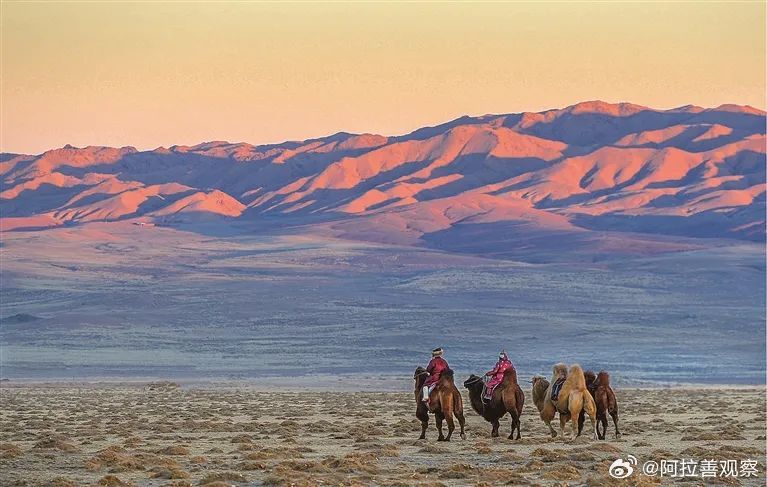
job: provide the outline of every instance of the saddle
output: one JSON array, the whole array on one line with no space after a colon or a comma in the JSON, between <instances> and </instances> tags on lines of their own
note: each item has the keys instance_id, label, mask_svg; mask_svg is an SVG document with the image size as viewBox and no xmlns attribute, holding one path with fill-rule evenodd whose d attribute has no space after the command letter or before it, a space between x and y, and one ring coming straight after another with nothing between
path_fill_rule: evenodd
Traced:
<instances>
[{"instance_id":1,"label":"saddle","mask_svg":"<svg viewBox=\"0 0 767 487\"><path fill-rule=\"evenodd\" d=\"M559 394L566 379L564 378L560 378L553 384L552 385L551 400L553 401L557 401L559 396Z\"/></svg>"}]
</instances>

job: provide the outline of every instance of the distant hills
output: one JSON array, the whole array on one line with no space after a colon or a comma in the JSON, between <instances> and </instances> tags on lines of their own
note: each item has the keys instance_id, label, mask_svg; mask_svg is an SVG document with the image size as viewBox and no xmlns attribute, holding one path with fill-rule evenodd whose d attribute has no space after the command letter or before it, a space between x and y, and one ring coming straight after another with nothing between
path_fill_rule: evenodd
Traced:
<instances>
[{"instance_id":1,"label":"distant hills","mask_svg":"<svg viewBox=\"0 0 767 487\"><path fill-rule=\"evenodd\" d=\"M459 251L502 252L509 245L538 245L546 239L566 237L587 246L613 232L682 237L708 237L761 241L765 240L765 112L747 106L727 105L707 109L691 106L661 111L627 103L616 104L594 101L543 112L465 117L400 136L340 133L318 139L257 146L244 143L216 142L139 151L131 147L64 147L36 155L1 154L0 225L3 231L34 230L93 222L130 221L170 225L203 222L257 222L313 229L337 237L388 243L428 245ZM652 237L653 245L666 245L663 239Z\"/></svg>"}]
</instances>

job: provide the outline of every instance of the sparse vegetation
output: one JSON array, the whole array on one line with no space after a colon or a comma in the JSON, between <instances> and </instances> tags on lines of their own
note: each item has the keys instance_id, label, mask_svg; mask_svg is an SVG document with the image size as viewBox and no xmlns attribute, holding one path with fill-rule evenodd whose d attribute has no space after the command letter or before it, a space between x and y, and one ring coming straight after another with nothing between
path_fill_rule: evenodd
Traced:
<instances>
[{"instance_id":1,"label":"sparse vegetation","mask_svg":"<svg viewBox=\"0 0 767 487\"><path fill-rule=\"evenodd\" d=\"M24 481L28 485L126 487L151 484L166 487L225 487L261 484L274 486L461 485L538 485L552 487L568 484L620 486L607 474L611 462L627 453L643 458L764 458L765 450L751 439L761 433L755 421L764 419L761 390L735 389L710 400L694 391L670 389L661 391L617 389L625 428L623 439L595 442L582 436L573 444L550 438L531 400L522 414L522 440L491 439L485 422L472 412L467 415L468 439L437 443L433 421L426 441L416 440L421 428L413 419L412 398L408 393L353 393L318 392L301 394L256 392L248 390L190 389L181 394L148 393L142 386L115 388L95 388L84 394L75 388L20 387L11 393L0 388L0 403L3 413L0 426L0 485L14 485L3 478ZM640 477L628 485L645 487L658 484L655 479ZM687 437L704 438L727 429L732 433L716 439L695 440ZM651 427L640 412L654 410ZM716 416L722 408L738 412ZM741 478L741 485L759 485ZM387 414L366 414L385 410Z\"/></svg>"}]
</instances>

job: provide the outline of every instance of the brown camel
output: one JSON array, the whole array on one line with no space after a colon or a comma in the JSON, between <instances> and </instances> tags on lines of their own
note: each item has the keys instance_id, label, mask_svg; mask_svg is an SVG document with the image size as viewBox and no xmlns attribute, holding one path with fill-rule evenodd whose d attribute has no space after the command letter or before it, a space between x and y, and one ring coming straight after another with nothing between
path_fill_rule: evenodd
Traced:
<instances>
[{"instance_id":1,"label":"brown camel","mask_svg":"<svg viewBox=\"0 0 767 487\"><path fill-rule=\"evenodd\" d=\"M615 428L615 437L617 440L621 436L618 426L618 407L615 395L610 385L609 374L603 370L598 375L594 375L593 371L586 371L584 374L586 378L589 391L594 399L596 406L596 413L597 421L596 430L598 438L602 440L606 439L606 432L608 424L607 416L608 414L612 417ZM579 417L579 432L581 431L585 420L583 410ZM590 376L592 380L588 383Z\"/></svg>"},{"instance_id":2,"label":"brown camel","mask_svg":"<svg viewBox=\"0 0 767 487\"><path fill-rule=\"evenodd\" d=\"M553 375L551 383L546 393L543 409L540 416L550 429L552 436L556 436L550 423L558 411L560 420L560 432L564 438L564 428L567 422L573 419L571 441L581 433L577 432L577 423L581 410L584 410L591 420L595 439L597 438L596 429L596 405L587 388L582 368L576 364L571 366L559 393L557 400L553 401L551 397L551 390L554 383L566 368L565 364L556 364L553 369Z\"/></svg>"},{"instance_id":3,"label":"brown camel","mask_svg":"<svg viewBox=\"0 0 767 487\"><path fill-rule=\"evenodd\" d=\"M511 417L511 433L508 438L514 440L514 431L517 431L516 439L520 439L521 434L520 427L520 417L522 413L524 402L524 394L517 381L516 372L512 367L505 372L503 380L495 389L490 402L484 402L483 398L485 390L483 378L472 374L463 384L468 389L470 401L473 409L492 425L491 437L499 437L500 419L508 412Z\"/></svg>"},{"instance_id":4,"label":"brown camel","mask_svg":"<svg viewBox=\"0 0 767 487\"><path fill-rule=\"evenodd\" d=\"M449 441L455 428L453 416L457 419L460 425L460 435L462 439L466 438L464 430L465 422L461 395L454 383L454 372L450 369L443 371L436 386L430 393L428 405L421 400L421 393L424 382L429 374L423 367L418 367L414 374L415 384L416 416L421 422L422 430L419 439L425 439L427 430L430 412L434 413L439 434L438 441ZM443 419L447 421L448 429L447 437L443 435L442 424Z\"/></svg>"}]
</instances>

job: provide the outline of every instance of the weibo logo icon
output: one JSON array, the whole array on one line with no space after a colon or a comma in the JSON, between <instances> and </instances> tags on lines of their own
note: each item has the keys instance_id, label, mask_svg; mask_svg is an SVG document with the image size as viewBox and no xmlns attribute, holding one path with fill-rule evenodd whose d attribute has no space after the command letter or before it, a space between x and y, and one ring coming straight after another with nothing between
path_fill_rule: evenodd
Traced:
<instances>
[{"instance_id":1,"label":"weibo logo icon","mask_svg":"<svg viewBox=\"0 0 767 487\"><path fill-rule=\"evenodd\" d=\"M624 479L628 477L633 474L634 470L634 466L638 463L636 458L632 455L628 455L628 461L620 458L614 461L610 466L608 471L611 477L618 479Z\"/></svg>"}]
</instances>

